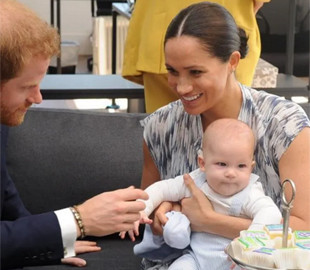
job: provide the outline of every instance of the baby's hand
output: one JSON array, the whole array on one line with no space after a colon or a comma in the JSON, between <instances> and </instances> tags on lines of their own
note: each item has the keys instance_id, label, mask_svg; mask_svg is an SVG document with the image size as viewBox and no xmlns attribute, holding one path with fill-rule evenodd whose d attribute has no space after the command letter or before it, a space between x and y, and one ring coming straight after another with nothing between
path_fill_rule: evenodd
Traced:
<instances>
[{"instance_id":1,"label":"baby's hand","mask_svg":"<svg viewBox=\"0 0 310 270\"><path fill-rule=\"evenodd\" d=\"M120 232L119 235L121 239L124 239L126 235L127 232L129 236L132 241L135 241L135 236L138 236L139 234L139 224L151 224L152 222L152 220L148 218L148 217L143 210L142 212L141 210L140 215L140 220L134 222L134 228L133 230L125 231Z\"/></svg>"},{"instance_id":2,"label":"baby's hand","mask_svg":"<svg viewBox=\"0 0 310 270\"><path fill-rule=\"evenodd\" d=\"M148 217L145 213L146 212L141 211L140 214L140 224L151 224L153 221L150 219Z\"/></svg>"},{"instance_id":3,"label":"baby's hand","mask_svg":"<svg viewBox=\"0 0 310 270\"><path fill-rule=\"evenodd\" d=\"M134 223L134 229L132 230L127 231L127 232L129 236L132 241L135 241L135 236L138 236L139 234L139 226L140 222L139 220L135 222ZM119 233L120 238L123 239L124 239L126 235L126 231L123 231Z\"/></svg>"},{"instance_id":4,"label":"baby's hand","mask_svg":"<svg viewBox=\"0 0 310 270\"><path fill-rule=\"evenodd\" d=\"M135 230L130 230L128 231L123 231L119 233L120 238L123 239L125 238L127 232L129 236L132 241L135 241L135 234ZM137 234L136 234L137 237L139 235Z\"/></svg>"}]
</instances>

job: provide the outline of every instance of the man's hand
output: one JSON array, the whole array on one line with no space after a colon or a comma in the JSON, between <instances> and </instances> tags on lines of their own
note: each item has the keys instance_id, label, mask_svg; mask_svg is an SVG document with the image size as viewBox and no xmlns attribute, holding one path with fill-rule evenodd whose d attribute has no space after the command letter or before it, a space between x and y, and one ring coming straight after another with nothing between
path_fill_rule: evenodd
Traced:
<instances>
[{"instance_id":1,"label":"man's hand","mask_svg":"<svg viewBox=\"0 0 310 270\"><path fill-rule=\"evenodd\" d=\"M182 213L185 214L191 223L191 227L193 231L202 232L206 232L205 224L203 222L210 213L214 212L213 208L210 202L206 196L195 184L192 178L188 174L184 174L184 182L187 187L190 191L192 195L190 198L186 198L181 201L182 209Z\"/></svg>"},{"instance_id":2,"label":"man's hand","mask_svg":"<svg viewBox=\"0 0 310 270\"><path fill-rule=\"evenodd\" d=\"M85 228L86 235L97 236L102 236L111 234L116 232L134 230L134 222L140 220L140 211L144 210L145 206L144 202L140 201L136 199L148 200L148 194L140 189L132 187L124 189L120 189L115 191L102 193L90 199L77 207L79 211Z\"/></svg>"},{"instance_id":3,"label":"man's hand","mask_svg":"<svg viewBox=\"0 0 310 270\"><path fill-rule=\"evenodd\" d=\"M101 247L97 246L96 242L90 241L76 241L75 244L75 250L76 254L86 253L91 252L96 252L101 250ZM61 260L63 264L74 265L72 266L82 267L86 265L86 261L84 259L76 257L71 257L69 258L65 258Z\"/></svg>"}]
</instances>

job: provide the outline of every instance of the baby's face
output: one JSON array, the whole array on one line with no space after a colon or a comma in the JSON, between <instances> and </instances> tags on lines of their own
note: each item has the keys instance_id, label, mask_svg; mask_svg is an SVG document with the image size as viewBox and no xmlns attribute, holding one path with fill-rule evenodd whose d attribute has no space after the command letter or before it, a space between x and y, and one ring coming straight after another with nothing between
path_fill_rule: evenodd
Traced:
<instances>
[{"instance_id":1,"label":"baby's face","mask_svg":"<svg viewBox=\"0 0 310 270\"><path fill-rule=\"evenodd\" d=\"M207 177L207 181L210 187L216 192L224 196L230 196L236 194L248 185L250 176L254 165L253 156L253 151L249 145L243 141L234 141L226 143L220 142L214 144L204 151L204 165L201 165L205 172Z\"/></svg>"}]
</instances>

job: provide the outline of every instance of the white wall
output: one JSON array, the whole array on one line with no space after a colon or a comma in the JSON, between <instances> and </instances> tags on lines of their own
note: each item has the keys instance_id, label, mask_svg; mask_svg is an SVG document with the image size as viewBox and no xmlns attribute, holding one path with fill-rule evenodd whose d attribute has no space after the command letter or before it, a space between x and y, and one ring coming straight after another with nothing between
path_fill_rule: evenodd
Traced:
<instances>
[{"instance_id":1,"label":"white wall","mask_svg":"<svg viewBox=\"0 0 310 270\"><path fill-rule=\"evenodd\" d=\"M62 41L68 40L71 41L75 41L80 44L79 53L81 55L92 55L92 46L90 36L91 38L93 26L91 14L91 0L61 0L61 37ZM50 0L17 0L24 4L33 10L43 19L50 23ZM55 17L54 22L56 26L56 16L56 8L57 4L54 0L55 13Z\"/></svg>"}]
</instances>

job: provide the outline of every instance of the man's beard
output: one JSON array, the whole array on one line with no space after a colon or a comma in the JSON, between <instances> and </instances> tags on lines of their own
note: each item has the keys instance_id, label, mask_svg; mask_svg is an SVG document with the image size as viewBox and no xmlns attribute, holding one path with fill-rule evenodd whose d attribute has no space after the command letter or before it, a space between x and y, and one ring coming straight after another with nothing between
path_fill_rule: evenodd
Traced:
<instances>
[{"instance_id":1,"label":"man's beard","mask_svg":"<svg viewBox=\"0 0 310 270\"><path fill-rule=\"evenodd\" d=\"M23 112L24 109L30 107L30 105L26 106L27 105L20 107L14 111L10 111L5 105L1 103L1 124L3 124L9 126L15 126L20 125L23 121L25 116L25 112Z\"/></svg>"}]
</instances>

